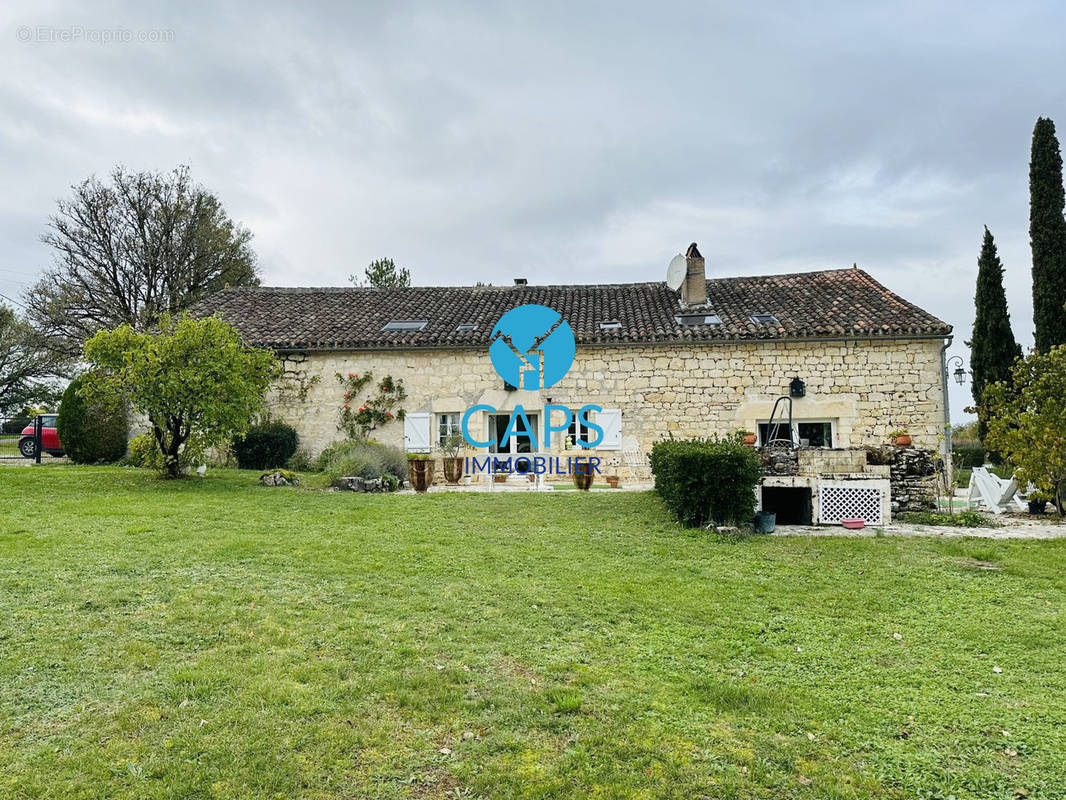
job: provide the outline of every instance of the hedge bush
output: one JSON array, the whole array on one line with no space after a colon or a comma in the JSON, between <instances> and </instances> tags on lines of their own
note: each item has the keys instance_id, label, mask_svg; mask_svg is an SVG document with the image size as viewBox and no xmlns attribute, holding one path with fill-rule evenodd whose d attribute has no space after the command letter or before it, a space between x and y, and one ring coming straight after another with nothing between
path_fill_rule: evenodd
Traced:
<instances>
[{"instance_id":1,"label":"hedge bush","mask_svg":"<svg viewBox=\"0 0 1066 800\"><path fill-rule=\"evenodd\" d=\"M961 445L957 444L952 448L955 459L955 466L959 467L970 468L977 466L982 466L985 462L986 453L984 448L978 444L974 445L966 444Z\"/></svg>"},{"instance_id":2,"label":"hedge bush","mask_svg":"<svg viewBox=\"0 0 1066 800\"><path fill-rule=\"evenodd\" d=\"M298 437L294 428L284 423L265 423L253 426L243 435L234 439L232 449L239 468L258 470L282 468L297 451Z\"/></svg>"},{"instance_id":3,"label":"hedge bush","mask_svg":"<svg viewBox=\"0 0 1066 800\"><path fill-rule=\"evenodd\" d=\"M82 398L80 390L87 378L81 375L69 384L61 399L57 423L57 431L61 445L66 455L75 463L88 464L119 461L127 454L128 420L124 404L119 400L89 404Z\"/></svg>"},{"instance_id":4,"label":"hedge bush","mask_svg":"<svg viewBox=\"0 0 1066 800\"><path fill-rule=\"evenodd\" d=\"M757 451L735 439L662 440L653 446L650 459L656 490L671 513L686 527L700 527L709 523L726 524L746 523L752 520L755 507L755 491L762 473Z\"/></svg>"}]
</instances>

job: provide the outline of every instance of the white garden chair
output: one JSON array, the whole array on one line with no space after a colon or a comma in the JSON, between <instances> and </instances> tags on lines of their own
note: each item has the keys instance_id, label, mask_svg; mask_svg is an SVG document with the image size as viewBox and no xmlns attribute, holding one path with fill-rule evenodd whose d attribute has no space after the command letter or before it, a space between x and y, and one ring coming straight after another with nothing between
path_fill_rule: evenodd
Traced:
<instances>
[{"instance_id":1,"label":"white garden chair","mask_svg":"<svg viewBox=\"0 0 1066 800\"><path fill-rule=\"evenodd\" d=\"M646 478L647 460L646 456L640 448L638 440L633 436L624 436L621 442L621 450L623 462L630 473L630 477L634 480Z\"/></svg>"},{"instance_id":2,"label":"white garden chair","mask_svg":"<svg viewBox=\"0 0 1066 800\"><path fill-rule=\"evenodd\" d=\"M1013 506L1020 510L1026 510L1026 503L1020 498L1017 484L1014 478L1007 480L992 473L985 467L974 467L971 472L968 500L969 507L982 506L996 515L1009 510Z\"/></svg>"}]
</instances>

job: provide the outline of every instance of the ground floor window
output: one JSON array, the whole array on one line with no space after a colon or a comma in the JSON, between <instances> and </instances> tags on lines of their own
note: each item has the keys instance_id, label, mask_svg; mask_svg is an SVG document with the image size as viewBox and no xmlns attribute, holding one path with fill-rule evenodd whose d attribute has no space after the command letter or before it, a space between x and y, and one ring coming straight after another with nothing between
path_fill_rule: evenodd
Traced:
<instances>
[{"instance_id":1,"label":"ground floor window","mask_svg":"<svg viewBox=\"0 0 1066 800\"><path fill-rule=\"evenodd\" d=\"M565 438L565 443L572 447L576 447L577 440L591 441L591 439L587 425L581 423L578 418L579 410L571 409L572 418Z\"/></svg>"},{"instance_id":2,"label":"ground floor window","mask_svg":"<svg viewBox=\"0 0 1066 800\"><path fill-rule=\"evenodd\" d=\"M460 415L457 413L444 413L438 414L437 437L437 444L442 447L445 445L447 439L451 434L460 434Z\"/></svg>"},{"instance_id":3,"label":"ground floor window","mask_svg":"<svg viewBox=\"0 0 1066 800\"><path fill-rule=\"evenodd\" d=\"M792 421L791 430L786 420L781 422L775 421L773 425L768 422L758 422L758 438L760 446L775 440L791 440L795 445L813 447L830 448L834 446L836 429L836 420L828 420Z\"/></svg>"}]
</instances>

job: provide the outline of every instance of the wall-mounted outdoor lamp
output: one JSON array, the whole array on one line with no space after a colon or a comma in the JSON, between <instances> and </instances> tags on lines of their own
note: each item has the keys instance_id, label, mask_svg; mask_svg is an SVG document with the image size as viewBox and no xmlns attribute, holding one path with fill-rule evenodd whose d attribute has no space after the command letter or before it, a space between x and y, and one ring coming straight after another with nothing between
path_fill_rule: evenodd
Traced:
<instances>
[{"instance_id":1,"label":"wall-mounted outdoor lamp","mask_svg":"<svg viewBox=\"0 0 1066 800\"><path fill-rule=\"evenodd\" d=\"M948 367L951 367L955 363L956 367L952 373L957 384L962 385L966 382L966 378L967 374L973 374L966 371L963 366L963 359L959 356L955 356L948 361Z\"/></svg>"},{"instance_id":2,"label":"wall-mounted outdoor lamp","mask_svg":"<svg viewBox=\"0 0 1066 800\"><path fill-rule=\"evenodd\" d=\"M797 376L790 382L789 389L789 395L793 398L801 398L805 396L805 382Z\"/></svg>"}]
</instances>

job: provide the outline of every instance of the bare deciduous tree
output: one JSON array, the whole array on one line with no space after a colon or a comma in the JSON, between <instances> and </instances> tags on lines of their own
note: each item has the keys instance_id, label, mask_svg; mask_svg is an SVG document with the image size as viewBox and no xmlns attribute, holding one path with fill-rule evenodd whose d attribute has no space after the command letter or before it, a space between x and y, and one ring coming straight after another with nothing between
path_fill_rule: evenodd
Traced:
<instances>
[{"instance_id":1,"label":"bare deciduous tree","mask_svg":"<svg viewBox=\"0 0 1066 800\"><path fill-rule=\"evenodd\" d=\"M181 166L168 173L130 172L119 166L112 171L109 184L92 177L73 187L72 197L60 201L42 240L56 251L56 261L25 297L30 319L56 348L70 354L80 353L82 343L98 331L128 324L136 330L146 330L164 313L177 314L212 292L229 286L258 284L255 256L250 246L251 233L230 219L217 198L192 180L188 167Z\"/></svg>"}]
</instances>

